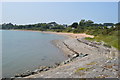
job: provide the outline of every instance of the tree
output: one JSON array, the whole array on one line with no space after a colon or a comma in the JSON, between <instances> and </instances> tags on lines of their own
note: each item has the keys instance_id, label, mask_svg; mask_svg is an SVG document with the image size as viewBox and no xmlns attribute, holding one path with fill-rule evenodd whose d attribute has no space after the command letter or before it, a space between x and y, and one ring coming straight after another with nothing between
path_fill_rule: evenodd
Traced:
<instances>
[{"instance_id":1,"label":"tree","mask_svg":"<svg viewBox=\"0 0 120 80\"><path fill-rule=\"evenodd\" d=\"M85 22L85 25L88 26L92 26L94 22L91 20L89 20Z\"/></svg>"},{"instance_id":2,"label":"tree","mask_svg":"<svg viewBox=\"0 0 120 80\"><path fill-rule=\"evenodd\" d=\"M114 25L116 26L115 29L116 30L120 30L120 22Z\"/></svg>"},{"instance_id":3,"label":"tree","mask_svg":"<svg viewBox=\"0 0 120 80\"><path fill-rule=\"evenodd\" d=\"M74 22L71 26L71 27L76 28L78 27L78 23L76 22Z\"/></svg>"},{"instance_id":4,"label":"tree","mask_svg":"<svg viewBox=\"0 0 120 80\"><path fill-rule=\"evenodd\" d=\"M14 29L14 25L12 23L4 24L6 23L2 24L2 29Z\"/></svg>"},{"instance_id":5,"label":"tree","mask_svg":"<svg viewBox=\"0 0 120 80\"><path fill-rule=\"evenodd\" d=\"M83 19L79 22L79 26L84 26L85 24L85 20Z\"/></svg>"},{"instance_id":6,"label":"tree","mask_svg":"<svg viewBox=\"0 0 120 80\"><path fill-rule=\"evenodd\" d=\"M104 29L108 29L107 26L104 26Z\"/></svg>"}]
</instances>

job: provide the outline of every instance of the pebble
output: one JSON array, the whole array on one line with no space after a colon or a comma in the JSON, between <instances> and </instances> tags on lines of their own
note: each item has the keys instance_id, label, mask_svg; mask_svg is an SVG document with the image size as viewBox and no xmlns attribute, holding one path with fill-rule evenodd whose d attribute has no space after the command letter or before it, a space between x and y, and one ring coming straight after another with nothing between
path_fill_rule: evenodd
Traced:
<instances>
[{"instance_id":1,"label":"pebble","mask_svg":"<svg viewBox=\"0 0 120 80\"><path fill-rule=\"evenodd\" d=\"M95 66L93 70L92 68L90 71L90 74L88 70L88 74L91 76L88 76L86 73L87 77L93 77L92 78L96 76L99 76L97 75L104 77L105 74L108 74L110 76L111 75L115 76L113 75L117 75L116 70L118 69L117 66L113 66L113 64L117 62L117 60L109 60L105 61L107 60L102 60L102 62L101 60L99 64L98 62L99 66L100 67ZM70 62L79 57L84 57L89 55L84 53L80 53L78 54L68 55L69 58L61 63L56 63L56 65L50 67L42 66L40 68L33 71L29 71L29 70L25 72L27 73L18 74L14 76L18 77L21 77L30 75L38 73L43 71L47 71L52 68L55 68L62 65L70 63ZM98 43L93 42L92 44L92 42L88 42L87 40L82 41L81 39L80 41L90 46L98 48L99 52L101 52L101 54L106 53L106 51L104 51L108 48L101 48L102 43ZM108 68L104 67L105 65L110 66L112 65L112 68ZM100 75L101 74L103 73L103 75ZM101 47L98 47L99 45ZM98 44L98 46L96 45ZM109 52L108 50L107 52Z\"/></svg>"}]
</instances>

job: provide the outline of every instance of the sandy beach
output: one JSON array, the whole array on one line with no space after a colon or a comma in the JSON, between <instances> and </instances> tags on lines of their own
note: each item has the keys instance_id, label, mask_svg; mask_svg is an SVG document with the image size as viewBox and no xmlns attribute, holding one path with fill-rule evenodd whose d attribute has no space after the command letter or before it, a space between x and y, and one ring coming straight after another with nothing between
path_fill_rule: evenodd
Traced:
<instances>
[{"instance_id":1,"label":"sandy beach","mask_svg":"<svg viewBox=\"0 0 120 80\"><path fill-rule=\"evenodd\" d=\"M83 38L87 37L94 38L94 36L92 35L88 35L84 33L75 33L77 34L73 33L69 33L59 32L51 32L43 31L42 33L55 34L62 35L72 38Z\"/></svg>"},{"instance_id":2,"label":"sandy beach","mask_svg":"<svg viewBox=\"0 0 120 80\"><path fill-rule=\"evenodd\" d=\"M66 36L70 38L83 38L87 37L94 38L94 36L92 35L88 35L85 33L75 33L77 34L73 33L69 33L61 32L56 32L46 31L42 31L30 30L11 30L14 31L26 31L39 32L51 34L56 34Z\"/></svg>"}]
</instances>

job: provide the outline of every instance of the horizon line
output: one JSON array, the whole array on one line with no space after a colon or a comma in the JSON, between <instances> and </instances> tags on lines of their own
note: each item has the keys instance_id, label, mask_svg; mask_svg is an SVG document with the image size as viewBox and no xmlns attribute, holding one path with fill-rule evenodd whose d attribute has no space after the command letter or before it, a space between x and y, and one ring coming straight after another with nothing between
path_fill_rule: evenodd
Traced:
<instances>
[{"instance_id":1,"label":"horizon line","mask_svg":"<svg viewBox=\"0 0 120 80\"><path fill-rule=\"evenodd\" d=\"M5 24L12 23L14 25L29 25L41 23L47 23L47 24L52 22L56 22L57 24L64 25L65 24L66 25L70 25L75 22L79 23L81 21L77 22L78 21L71 22L71 24L67 24L63 23L62 24L57 22L58 21L53 21L49 22L38 22L32 23L20 24L10 22L6 22L0 23L0 25ZM110 23L114 23L112 24L120 23L118 22L94 22L93 20L94 24L99 24ZM86 19L86 21L87 21L87 20Z\"/></svg>"}]
</instances>

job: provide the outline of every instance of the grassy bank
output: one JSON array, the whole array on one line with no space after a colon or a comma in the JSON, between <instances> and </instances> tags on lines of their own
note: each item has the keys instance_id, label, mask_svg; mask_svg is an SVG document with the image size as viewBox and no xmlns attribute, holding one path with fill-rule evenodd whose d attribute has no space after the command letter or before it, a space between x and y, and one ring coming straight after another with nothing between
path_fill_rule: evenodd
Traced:
<instances>
[{"instance_id":1,"label":"grassy bank","mask_svg":"<svg viewBox=\"0 0 120 80\"><path fill-rule=\"evenodd\" d=\"M117 33L115 31L113 35L100 35L96 36L93 38L85 38L88 40L92 40L100 42L103 41L109 46L112 46L118 49L119 51L120 49L120 47L118 45L119 40L118 37L119 37Z\"/></svg>"}]
</instances>

